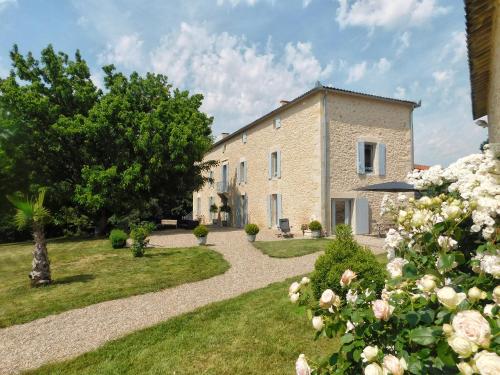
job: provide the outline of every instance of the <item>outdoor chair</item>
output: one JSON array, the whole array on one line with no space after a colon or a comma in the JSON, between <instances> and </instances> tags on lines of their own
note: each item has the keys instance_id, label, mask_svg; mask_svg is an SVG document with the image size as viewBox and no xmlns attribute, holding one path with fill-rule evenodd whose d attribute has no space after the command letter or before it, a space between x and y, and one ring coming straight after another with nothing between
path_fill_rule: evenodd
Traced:
<instances>
[{"instance_id":1,"label":"outdoor chair","mask_svg":"<svg viewBox=\"0 0 500 375\"><path fill-rule=\"evenodd\" d=\"M278 237L289 238L293 238L293 233L292 235L290 227L291 228L289 224L289 219L285 218L286 219L279 219L278 233L277 235Z\"/></svg>"}]
</instances>

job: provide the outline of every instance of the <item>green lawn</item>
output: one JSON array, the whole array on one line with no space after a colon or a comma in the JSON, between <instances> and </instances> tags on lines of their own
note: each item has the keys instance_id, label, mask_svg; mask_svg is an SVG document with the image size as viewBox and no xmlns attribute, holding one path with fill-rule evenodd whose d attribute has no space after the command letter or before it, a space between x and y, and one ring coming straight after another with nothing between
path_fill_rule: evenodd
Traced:
<instances>
[{"instance_id":1,"label":"green lawn","mask_svg":"<svg viewBox=\"0 0 500 375\"><path fill-rule=\"evenodd\" d=\"M319 238L321 239L288 239L273 241L258 241L254 242L254 246L266 254L272 257L283 258L295 257L325 250L327 245L331 242L331 239Z\"/></svg>"},{"instance_id":2,"label":"green lawn","mask_svg":"<svg viewBox=\"0 0 500 375\"><path fill-rule=\"evenodd\" d=\"M156 374L247 374L293 374L296 359L300 353L306 353L309 357L317 360L334 351L337 344L336 340L320 339L314 343L314 331L307 319L303 308L289 302L287 292L291 280L274 284L266 288L251 292L230 300L216 303L172 319L153 327L132 334L116 341L111 342L99 349L66 362L46 366L31 373L42 374Z\"/></svg>"},{"instance_id":3,"label":"green lawn","mask_svg":"<svg viewBox=\"0 0 500 375\"><path fill-rule=\"evenodd\" d=\"M0 245L0 327L22 323L56 313L104 301L163 289L184 283L201 280L224 272L230 267L220 254L205 247L166 249L148 249L144 258L133 258L130 249L112 249L108 240L58 240L49 242L48 248L52 271L53 283L50 287L30 288L28 276L31 268L31 253L33 245L28 243Z\"/></svg>"}]
</instances>

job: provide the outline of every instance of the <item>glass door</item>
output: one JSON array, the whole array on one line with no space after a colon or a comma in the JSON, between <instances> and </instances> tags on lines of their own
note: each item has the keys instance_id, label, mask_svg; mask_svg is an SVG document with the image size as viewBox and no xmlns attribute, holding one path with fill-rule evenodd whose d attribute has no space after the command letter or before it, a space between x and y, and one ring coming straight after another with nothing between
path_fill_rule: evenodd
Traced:
<instances>
[{"instance_id":1,"label":"glass door","mask_svg":"<svg viewBox=\"0 0 500 375\"><path fill-rule=\"evenodd\" d=\"M335 233L335 227L340 224L351 225L352 209L353 205L353 199L332 199L332 205L331 209L332 215L332 233Z\"/></svg>"}]
</instances>

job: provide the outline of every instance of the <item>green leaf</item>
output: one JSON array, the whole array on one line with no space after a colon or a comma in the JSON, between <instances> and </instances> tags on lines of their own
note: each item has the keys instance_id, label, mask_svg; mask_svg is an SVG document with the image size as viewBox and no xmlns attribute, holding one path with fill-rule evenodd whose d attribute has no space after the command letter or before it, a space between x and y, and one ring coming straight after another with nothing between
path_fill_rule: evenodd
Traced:
<instances>
[{"instance_id":1,"label":"green leaf","mask_svg":"<svg viewBox=\"0 0 500 375\"><path fill-rule=\"evenodd\" d=\"M446 341L440 341L438 345L437 346L437 352L438 356L443 363L448 366L454 366L456 363L453 353Z\"/></svg>"},{"instance_id":2,"label":"green leaf","mask_svg":"<svg viewBox=\"0 0 500 375\"><path fill-rule=\"evenodd\" d=\"M432 310L424 310L419 313L421 321L426 324L431 324L434 320L435 316L435 312Z\"/></svg>"},{"instance_id":3,"label":"green leaf","mask_svg":"<svg viewBox=\"0 0 500 375\"><path fill-rule=\"evenodd\" d=\"M410 262L410 263L405 264L403 268L403 277L410 278L416 278L418 274L418 272L417 268L414 263Z\"/></svg>"},{"instance_id":4,"label":"green leaf","mask_svg":"<svg viewBox=\"0 0 500 375\"><path fill-rule=\"evenodd\" d=\"M419 314L413 311L409 311L405 316L406 321L409 323L410 327L416 327L420 319Z\"/></svg>"},{"instance_id":5,"label":"green leaf","mask_svg":"<svg viewBox=\"0 0 500 375\"><path fill-rule=\"evenodd\" d=\"M354 339L354 336L350 333L346 333L348 334L343 335L340 340L340 343L343 344L351 343Z\"/></svg>"},{"instance_id":6,"label":"green leaf","mask_svg":"<svg viewBox=\"0 0 500 375\"><path fill-rule=\"evenodd\" d=\"M433 344L436 340L433 329L429 327L420 327L410 331L409 337L411 341L421 345L426 346Z\"/></svg>"}]
</instances>

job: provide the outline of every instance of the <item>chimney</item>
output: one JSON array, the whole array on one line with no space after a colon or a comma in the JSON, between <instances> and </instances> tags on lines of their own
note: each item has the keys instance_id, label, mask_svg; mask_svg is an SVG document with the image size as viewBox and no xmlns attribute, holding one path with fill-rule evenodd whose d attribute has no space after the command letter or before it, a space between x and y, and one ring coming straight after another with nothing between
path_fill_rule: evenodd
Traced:
<instances>
[{"instance_id":1,"label":"chimney","mask_svg":"<svg viewBox=\"0 0 500 375\"><path fill-rule=\"evenodd\" d=\"M222 132L224 133L219 133L221 134L217 136L215 142L217 142L225 138L230 134L226 132Z\"/></svg>"},{"instance_id":2,"label":"chimney","mask_svg":"<svg viewBox=\"0 0 500 375\"><path fill-rule=\"evenodd\" d=\"M285 100L280 100L280 105L283 106L289 103L291 101Z\"/></svg>"}]
</instances>

